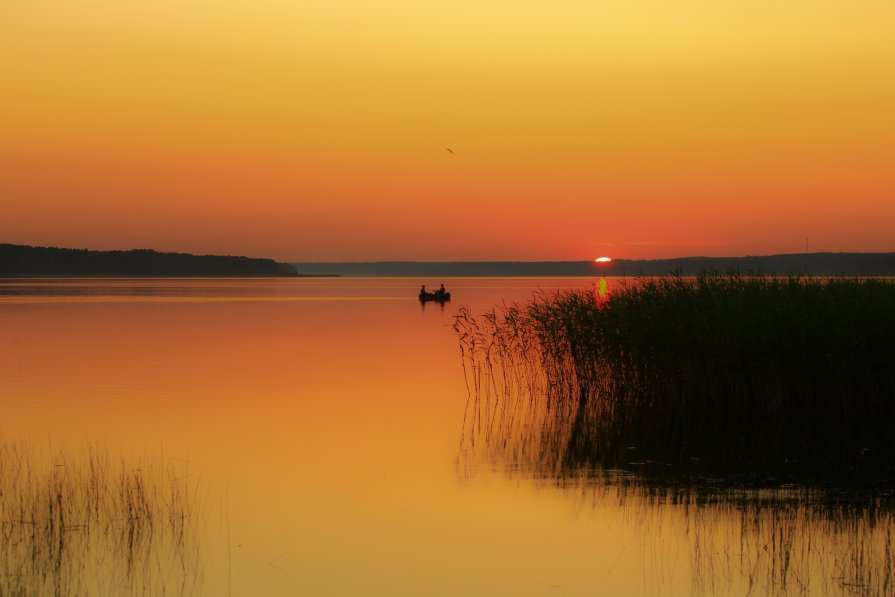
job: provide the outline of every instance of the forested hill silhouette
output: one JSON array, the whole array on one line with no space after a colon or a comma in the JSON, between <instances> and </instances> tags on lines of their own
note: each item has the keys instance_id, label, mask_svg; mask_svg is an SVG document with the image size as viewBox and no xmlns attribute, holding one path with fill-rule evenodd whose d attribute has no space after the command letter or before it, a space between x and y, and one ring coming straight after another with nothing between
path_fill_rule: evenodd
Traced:
<instances>
[{"instance_id":1,"label":"forested hill silhouette","mask_svg":"<svg viewBox=\"0 0 895 597\"><path fill-rule=\"evenodd\" d=\"M145 277L192 277L297 276L294 266L267 259L236 256L196 255L180 253L163 253L148 249L101 251L47 247L36 247L0 243L0 277L76 276Z\"/></svg>"},{"instance_id":2,"label":"forested hill silhouette","mask_svg":"<svg viewBox=\"0 0 895 597\"><path fill-rule=\"evenodd\" d=\"M617 259L608 263L596 263L588 261L496 262L413 262L409 261L359 262L319 262L293 263L299 273L305 275L445 277L456 276L530 276L534 277L563 276L654 276L671 274L696 275L705 271L775 274L780 275L792 274L844 276L895 276L895 253L805 253L761 256L727 257L688 257L658 260L633 260Z\"/></svg>"}]
</instances>

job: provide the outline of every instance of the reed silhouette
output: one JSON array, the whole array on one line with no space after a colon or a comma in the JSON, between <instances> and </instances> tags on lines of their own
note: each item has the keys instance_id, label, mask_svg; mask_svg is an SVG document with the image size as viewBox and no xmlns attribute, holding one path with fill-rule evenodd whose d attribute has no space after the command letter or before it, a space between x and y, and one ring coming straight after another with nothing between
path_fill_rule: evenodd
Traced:
<instances>
[{"instance_id":1,"label":"reed silhouette","mask_svg":"<svg viewBox=\"0 0 895 597\"><path fill-rule=\"evenodd\" d=\"M889 426L895 411L895 284L885 280L705 274L695 278L675 276L635 280L604 297L594 290L536 294L527 305L504 305L480 316L461 308L454 321L471 395L464 444L482 447L508 446L539 475L582 467L635 468L655 477L721 476L743 482L789 481L838 484L887 484L895 472L895 437Z\"/></svg>"},{"instance_id":2,"label":"reed silhouette","mask_svg":"<svg viewBox=\"0 0 895 597\"><path fill-rule=\"evenodd\" d=\"M151 462L132 466L115 461L97 447L75 455L58 449L47 457L25 442L0 441L0 560L0 595L167 594L198 594L201 580L197 537L199 524L197 487L182 466L163 468Z\"/></svg>"}]
</instances>

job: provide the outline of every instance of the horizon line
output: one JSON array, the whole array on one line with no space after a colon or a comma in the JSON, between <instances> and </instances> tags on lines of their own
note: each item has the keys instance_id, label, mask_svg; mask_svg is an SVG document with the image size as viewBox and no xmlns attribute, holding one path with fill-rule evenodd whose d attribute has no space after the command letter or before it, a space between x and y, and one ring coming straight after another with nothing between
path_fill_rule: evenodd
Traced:
<instances>
[{"instance_id":1,"label":"horizon line","mask_svg":"<svg viewBox=\"0 0 895 597\"><path fill-rule=\"evenodd\" d=\"M385 263L418 264L445 263L589 263L595 263L595 259L543 259L539 260L525 259L510 259L456 260L449 259L427 260L399 259L351 260L286 260L285 263L324 264L374 264ZM688 255L672 257L638 258L612 257L612 262L669 261L683 259L734 259L770 257L819 255L895 255L895 250L892 251L822 251L760 254L728 255L719 256L703 255Z\"/></svg>"}]
</instances>

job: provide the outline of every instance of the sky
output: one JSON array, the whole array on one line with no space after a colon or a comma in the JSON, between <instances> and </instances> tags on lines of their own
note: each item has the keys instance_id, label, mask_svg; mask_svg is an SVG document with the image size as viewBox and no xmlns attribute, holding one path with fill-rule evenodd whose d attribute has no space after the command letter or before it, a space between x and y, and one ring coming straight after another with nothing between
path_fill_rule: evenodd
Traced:
<instances>
[{"instance_id":1,"label":"sky","mask_svg":"<svg viewBox=\"0 0 895 597\"><path fill-rule=\"evenodd\" d=\"M746 2L643 0L459 0L438 3L398 0L3 0L0 11L0 242L99 249L153 248L157 250L246 255L296 261L448 260L584 260L603 255L634 259L826 251L895 251L895 4L889 0L757 0Z\"/></svg>"}]
</instances>

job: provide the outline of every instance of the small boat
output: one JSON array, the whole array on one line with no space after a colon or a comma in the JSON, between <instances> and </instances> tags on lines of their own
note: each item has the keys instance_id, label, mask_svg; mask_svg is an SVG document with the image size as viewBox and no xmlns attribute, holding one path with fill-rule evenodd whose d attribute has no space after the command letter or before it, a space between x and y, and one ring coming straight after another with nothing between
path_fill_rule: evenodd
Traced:
<instances>
[{"instance_id":1,"label":"small boat","mask_svg":"<svg viewBox=\"0 0 895 597\"><path fill-rule=\"evenodd\" d=\"M426 292L419 294L419 300L424 302L429 301L443 302L451 300L451 293L447 292L443 294Z\"/></svg>"}]
</instances>

